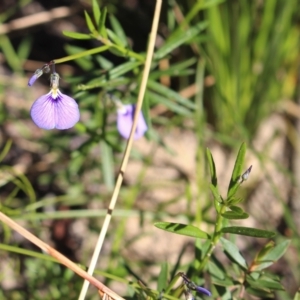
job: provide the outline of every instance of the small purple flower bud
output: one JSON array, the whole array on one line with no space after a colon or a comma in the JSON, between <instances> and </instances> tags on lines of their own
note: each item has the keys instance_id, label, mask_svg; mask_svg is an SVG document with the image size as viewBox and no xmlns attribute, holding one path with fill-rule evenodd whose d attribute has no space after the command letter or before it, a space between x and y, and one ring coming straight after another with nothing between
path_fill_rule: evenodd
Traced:
<instances>
[{"instance_id":1,"label":"small purple flower bud","mask_svg":"<svg viewBox=\"0 0 300 300\"><path fill-rule=\"evenodd\" d=\"M37 69L30 79L29 78L28 85L28 86L32 86L37 79L43 74L43 70L41 69Z\"/></svg>"},{"instance_id":2,"label":"small purple flower bud","mask_svg":"<svg viewBox=\"0 0 300 300\"><path fill-rule=\"evenodd\" d=\"M250 172L251 174L252 165L241 175L240 182L241 183L245 181L249 178Z\"/></svg>"},{"instance_id":3,"label":"small purple flower bud","mask_svg":"<svg viewBox=\"0 0 300 300\"><path fill-rule=\"evenodd\" d=\"M211 292L208 290L202 287L198 286L195 288L196 291L204 294L208 296L211 296Z\"/></svg>"},{"instance_id":4,"label":"small purple flower bud","mask_svg":"<svg viewBox=\"0 0 300 300\"><path fill-rule=\"evenodd\" d=\"M130 135L131 129L133 124L133 120L136 106L133 104L126 104L128 105L123 105L117 109L117 127L118 131L123 138L128 139ZM143 115L141 111L139 116L136 130L134 135L134 139L136 140L140 138L144 135L148 128Z\"/></svg>"}]
</instances>

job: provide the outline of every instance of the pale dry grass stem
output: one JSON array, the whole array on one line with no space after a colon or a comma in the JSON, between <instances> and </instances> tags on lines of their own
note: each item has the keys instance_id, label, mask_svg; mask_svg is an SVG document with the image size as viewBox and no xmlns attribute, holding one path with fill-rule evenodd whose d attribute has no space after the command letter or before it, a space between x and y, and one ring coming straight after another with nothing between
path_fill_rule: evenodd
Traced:
<instances>
[{"instance_id":1,"label":"pale dry grass stem","mask_svg":"<svg viewBox=\"0 0 300 300\"><path fill-rule=\"evenodd\" d=\"M98 239L90 264L88 271L88 274L93 274L95 268L100 254L101 250L111 219L123 180L132 147L133 143L134 134L137 128L138 118L141 111L142 106L145 92L150 70L155 44L161 8L162 0L157 0L150 35L145 64L141 83L137 101L136 106L134 117L133 124L129 138L127 144L121 165L114 190L112 196L104 222L100 233ZM78 300L84 300L89 286L89 281L85 280Z\"/></svg>"}]
</instances>

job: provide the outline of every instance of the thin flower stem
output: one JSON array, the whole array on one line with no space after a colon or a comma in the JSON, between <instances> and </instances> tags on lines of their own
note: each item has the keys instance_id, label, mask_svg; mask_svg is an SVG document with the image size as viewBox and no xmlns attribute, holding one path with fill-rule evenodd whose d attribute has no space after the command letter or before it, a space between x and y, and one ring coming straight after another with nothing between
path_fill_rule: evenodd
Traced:
<instances>
[{"instance_id":1,"label":"thin flower stem","mask_svg":"<svg viewBox=\"0 0 300 300\"><path fill-rule=\"evenodd\" d=\"M136 53L130 50L114 44L109 41L108 39L104 39L99 37L95 37L105 45L99 47L88 50L78 53L61 58L53 60L52 62L56 64L62 63L68 61L77 59L86 56L95 54L106 51L107 50L111 48L112 48L118 51L125 57L131 57L136 59L140 61L144 61L144 56Z\"/></svg>"},{"instance_id":2,"label":"thin flower stem","mask_svg":"<svg viewBox=\"0 0 300 300\"><path fill-rule=\"evenodd\" d=\"M44 252L53 257L61 263L95 286L99 290L104 294L106 294L116 300L124 300L124 299L104 285L95 278L82 269L77 265L66 257L35 236L17 223L1 212L0 213L0 220L7 225L20 234L37 246Z\"/></svg>"},{"instance_id":3,"label":"thin flower stem","mask_svg":"<svg viewBox=\"0 0 300 300\"><path fill-rule=\"evenodd\" d=\"M107 45L105 45L100 47L99 47L88 50L78 53L71 55L58 59L53 60L51 63L56 64L62 63L68 61L73 60L86 56L91 55L102 52L109 49L111 47Z\"/></svg>"},{"instance_id":4,"label":"thin flower stem","mask_svg":"<svg viewBox=\"0 0 300 300\"><path fill-rule=\"evenodd\" d=\"M137 102L134 117L133 124L129 138L127 144L121 165L117 179L116 183L105 219L100 233L98 239L91 261L88 271L89 274L93 274L104 241L112 215L119 193L121 187L128 162L130 153L132 148L134 136L137 126L139 115L141 111L143 101L145 92L150 70L155 44L162 2L162 0L157 0L153 20L152 27L150 35L145 64ZM85 280L78 300L84 300L89 284L89 282Z\"/></svg>"}]
</instances>

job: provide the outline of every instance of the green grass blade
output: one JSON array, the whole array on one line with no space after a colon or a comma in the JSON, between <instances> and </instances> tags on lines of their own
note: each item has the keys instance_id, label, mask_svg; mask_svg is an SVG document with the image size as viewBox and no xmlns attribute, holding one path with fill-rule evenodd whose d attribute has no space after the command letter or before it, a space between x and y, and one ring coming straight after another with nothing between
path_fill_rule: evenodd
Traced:
<instances>
[{"instance_id":1,"label":"green grass blade","mask_svg":"<svg viewBox=\"0 0 300 300\"><path fill-rule=\"evenodd\" d=\"M179 47L181 45L189 41L195 37L199 35L200 32L204 30L207 26L207 22L201 22L198 24L190 28L185 31L182 31L170 36L169 38L161 48L155 53L154 58L159 60L160 59L164 57L175 49Z\"/></svg>"}]
</instances>

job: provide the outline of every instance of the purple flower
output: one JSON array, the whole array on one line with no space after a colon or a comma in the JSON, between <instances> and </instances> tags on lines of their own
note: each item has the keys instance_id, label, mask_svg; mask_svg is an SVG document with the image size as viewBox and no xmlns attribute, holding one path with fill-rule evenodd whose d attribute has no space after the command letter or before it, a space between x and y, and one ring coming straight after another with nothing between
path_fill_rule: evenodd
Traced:
<instances>
[{"instance_id":1,"label":"purple flower","mask_svg":"<svg viewBox=\"0 0 300 300\"><path fill-rule=\"evenodd\" d=\"M122 105L117 111L117 128L120 134L123 138L128 139L130 135L131 129L133 124L133 120L136 106L133 104L128 104L126 105ZM139 116L136 130L134 135L134 139L136 140L140 138L144 135L148 128L143 115L141 111Z\"/></svg>"},{"instance_id":2,"label":"purple flower","mask_svg":"<svg viewBox=\"0 0 300 300\"><path fill-rule=\"evenodd\" d=\"M49 130L54 128L62 130L71 128L79 121L80 115L79 109L76 101L72 98L64 94L62 94L58 88L59 75L56 73L51 74L51 85L52 87L49 93L38 98L33 104L30 112L32 119L37 126L43 129Z\"/></svg>"}]
</instances>

